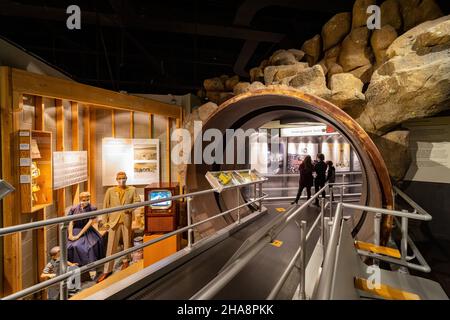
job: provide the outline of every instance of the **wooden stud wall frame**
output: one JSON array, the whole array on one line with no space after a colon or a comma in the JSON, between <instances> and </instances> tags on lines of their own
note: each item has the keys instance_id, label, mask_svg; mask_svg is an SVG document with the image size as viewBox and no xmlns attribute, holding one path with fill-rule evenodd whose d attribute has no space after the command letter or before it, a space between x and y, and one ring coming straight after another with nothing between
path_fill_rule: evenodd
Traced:
<instances>
[{"instance_id":1,"label":"wooden stud wall frame","mask_svg":"<svg viewBox=\"0 0 450 320\"><path fill-rule=\"evenodd\" d=\"M46 214L44 208L51 204L55 205L59 214L64 214L61 210L63 197L57 192L51 192L53 183L51 144L38 146L41 158L35 160L39 162L40 176L38 181L40 192L44 195L33 205L32 199L31 158L31 137L39 137L42 145L44 140L52 141L52 133L44 131L44 99L54 99L57 108L65 99L71 103L72 111L72 121L73 135L77 136L78 104L82 104L84 109L82 117L84 131L82 148L88 151L88 181L83 188L91 192L91 201L96 203L96 171L96 142L96 109L103 109L129 111L131 115L135 112L147 113L149 122L149 138L152 139L152 115L157 115L176 120L178 125L182 124L183 111L180 106L85 85L77 82L29 72L4 66L0 66L0 131L1 161L0 177L13 185L17 190L1 200L3 227L13 226L22 223L21 213L35 213L34 219L45 220ZM22 270L23 262L21 233L4 237L3 244L3 285L0 292L1 297L22 289ZM29 136L20 137L23 105L24 94L36 96L35 131L29 131ZM37 249L41 267L45 264L47 255L43 245L38 243ZM19 150L21 143L29 145L29 150ZM56 139L57 144L61 144L61 130L59 130ZM46 231L42 229L37 231L42 233L39 239L45 239ZM73 140L73 151L79 150L76 140ZM133 136L135 127L130 126L130 135ZM27 158L31 160L23 160L20 167L20 158ZM55 124L61 128L57 118ZM23 183L19 183L21 175ZM77 189L79 186L67 188ZM78 193L74 190L72 196Z\"/></svg>"},{"instance_id":2,"label":"wooden stud wall frame","mask_svg":"<svg viewBox=\"0 0 450 320\"><path fill-rule=\"evenodd\" d=\"M19 157L18 161L20 190L21 192L21 209L23 213L31 213L44 208L52 204L53 200L52 169L52 132L29 130L20 130L18 141Z\"/></svg>"}]
</instances>

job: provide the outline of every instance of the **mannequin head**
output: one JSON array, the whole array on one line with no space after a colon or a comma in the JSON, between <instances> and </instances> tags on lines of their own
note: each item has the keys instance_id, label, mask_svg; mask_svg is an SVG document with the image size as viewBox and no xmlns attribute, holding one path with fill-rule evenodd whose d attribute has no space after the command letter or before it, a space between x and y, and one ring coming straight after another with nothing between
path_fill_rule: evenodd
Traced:
<instances>
[{"instance_id":1,"label":"mannequin head","mask_svg":"<svg viewBox=\"0 0 450 320\"><path fill-rule=\"evenodd\" d=\"M58 260L60 256L60 250L59 246L57 246L53 247L50 251L50 255L53 260Z\"/></svg>"},{"instance_id":2,"label":"mannequin head","mask_svg":"<svg viewBox=\"0 0 450 320\"><path fill-rule=\"evenodd\" d=\"M118 184L119 187L124 188L126 187L127 176L125 172L118 172L116 176L116 180Z\"/></svg>"},{"instance_id":3,"label":"mannequin head","mask_svg":"<svg viewBox=\"0 0 450 320\"><path fill-rule=\"evenodd\" d=\"M80 204L82 208L86 208L90 203L90 193L88 192L82 192L81 194L80 192L79 198Z\"/></svg>"}]
</instances>

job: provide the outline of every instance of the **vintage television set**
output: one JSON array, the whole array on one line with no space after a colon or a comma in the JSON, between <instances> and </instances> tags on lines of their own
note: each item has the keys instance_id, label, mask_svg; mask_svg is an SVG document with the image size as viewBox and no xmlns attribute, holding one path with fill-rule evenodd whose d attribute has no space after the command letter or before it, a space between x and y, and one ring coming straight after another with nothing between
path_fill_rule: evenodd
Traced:
<instances>
[{"instance_id":1,"label":"vintage television set","mask_svg":"<svg viewBox=\"0 0 450 320\"><path fill-rule=\"evenodd\" d=\"M178 201L167 200L162 202L152 204L145 207L145 233L157 233L170 232L176 230L179 212L179 208ZM170 183L154 183L145 187L144 194L145 201L157 200L171 197L179 194L179 188L178 184Z\"/></svg>"}]
</instances>

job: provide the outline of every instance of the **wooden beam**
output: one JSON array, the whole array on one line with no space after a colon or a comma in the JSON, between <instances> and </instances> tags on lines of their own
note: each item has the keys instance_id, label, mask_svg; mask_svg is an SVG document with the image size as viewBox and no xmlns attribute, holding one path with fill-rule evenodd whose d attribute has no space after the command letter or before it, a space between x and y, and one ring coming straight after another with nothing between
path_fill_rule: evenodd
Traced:
<instances>
[{"instance_id":1,"label":"wooden beam","mask_svg":"<svg viewBox=\"0 0 450 320\"><path fill-rule=\"evenodd\" d=\"M130 112L130 138L133 139L135 134L134 129L134 112Z\"/></svg>"},{"instance_id":2,"label":"wooden beam","mask_svg":"<svg viewBox=\"0 0 450 320\"><path fill-rule=\"evenodd\" d=\"M36 279L38 283L40 274L44 268L47 262L47 228L44 227L36 230L37 252L37 270ZM45 112L43 100L42 96L35 96L35 124L34 129L40 131L45 131ZM41 221L46 220L46 213L45 209L41 209L35 212L36 218ZM46 295L44 291L41 295L41 299L46 299Z\"/></svg>"},{"instance_id":3,"label":"wooden beam","mask_svg":"<svg viewBox=\"0 0 450 320\"><path fill-rule=\"evenodd\" d=\"M156 114L168 117L178 118L180 113L180 106L165 103L149 99L111 91L82 84L73 81L32 73L17 69L12 69L12 78L13 90L16 92L42 96L58 99L64 99L81 103L109 108L131 111L137 111Z\"/></svg>"},{"instance_id":4,"label":"wooden beam","mask_svg":"<svg viewBox=\"0 0 450 320\"><path fill-rule=\"evenodd\" d=\"M169 116L169 118L167 118L166 127L166 175L168 179L168 182L171 183L171 149L170 132L172 120Z\"/></svg>"},{"instance_id":5,"label":"wooden beam","mask_svg":"<svg viewBox=\"0 0 450 320\"><path fill-rule=\"evenodd\" d=\"M80 149L79 125L79 106L77 102L71 102L71 117L72 139L72 151L79 151ZM77 185L72 186L72 203L74 204L78 204L79 200L80 186L80 184L75 184Z\"/></svg>"},{"instance_id":6,"label":"wooden beam","mask_svg":"<svg viewBox=\"0 0 450 320\"><path fill-rule=\"evenodd\" d=\"M64 151L64 118L65 120L64 114L63 101L60 99L55 99L56 117L57 136L56 141L56 151Z\"/></svg>"},{"instance_id":7,"label":"wooden beam","mask_svg":"<svg viewBox=\"0 0 450 320\"><path fill-rule=\"evenodd\" d=\"M80 150L79 127L79 106L77 102L71 102L71 114L72 134L72 150L74 151L78 151Z\"/></svg>"},{"instance_id":8,"label":"wooden beam","mask_svg":"<svg viewBox=\"0 0 450 320\"><path fill-rule=\"evenodd\" d=\"M3 227L20 224L20 218L21 214L20 209L20 192L17 191L19 183L17 173L17 166L12 159L18 160L15 146L17 141L14 137L19 129L14 127L12 89L10 85L11 75L11 69L7 67L0 67L0 111L1 159L1 178L7 181L16 187L16 191L4 198L1 202L2 209ZM3 290L2 295L5 296L22 289L22 255L21 234L17 233L3 238Z\"/></svg>"},{"instance_id":9,"label":"wooden beam","mask_svg":"<svg viewBox=\"0 0 450 320\"><path fill-rule=\"evenodd\" d=\"M90 107L86 105L85 104L83 111L83 131L83 147L86 152L87 150L88 172L88 181L84 183L84 190L91 192L90 191L89 180L91 175L90 170L90 161L91 163L90 156Z\"/></svg>"},{"instance_id":10,"label":"wooden beam","mask_svg":"<svg viewBox=\"0 0 450 320\"><path fill-rule=\"evenodd\" d=\"M35 99L35 130L44 131L45 125L45 120L44 109L43 98L40 96L36 96Z\"/></svg>"},{"instance_id":11,"label":"wooden beam","mask_svg":"<svg viewBox=\"0 0 450 320\"><path fill-rule=\"evenodd\" d=\"M179 188L179 193L182 194L183 194L183 190L181 180L181 176L178 169L177 172L177 180ZM181 128L181 123L182 121L181 117L177 119L176 120L176 128L179 129Z\"/></svg>"},{"instance_id":12,"label":"wooden beam","mask_svg":"<svg viewBox=\"0 0 450 320\"><path fill-rule=\"evenodd\" d=\"M112 110L111 113L111 127L112 129L111 134L114 139L116 137L115 122L115 110Z\"/></svg>"},{"instance_id":13,"label":"wooden beam","mask_svg":"<svg viewBox=\"0 0 450 320\"><path fill-rule=\"evenodd\" d=\"M96 162L96 109L91 106L89 108L89 151L88 155L89 161L89 191L91 194L91 202L96 205L96 170L95 166Z\"/></svg>"},{"instance_id":14,"label":"wooden beam","mask_svg":"<svg viewBox=\"0 0 450 320\"><path fill-rule=\"evenodd\" d=\"M60 99L55 99L56 115L56 125L57 129L56 144L56 151L65 151L64 144L64 132L65 134L64 125L65 119L64 114L63 101ZM61 188L56 191L56 208L58 216L65 216L65 188Z\"/></svg>"},{"instance_id":15,"label":"wooden beam","mask_svg":"<svg viewBox=\"0 0 450 320\"><path fill-rule=\"evenodd\" d=\"M152 139L153 139L153 116L150 112L149 117L149 138Z\"/></svg>"}]
</instances>

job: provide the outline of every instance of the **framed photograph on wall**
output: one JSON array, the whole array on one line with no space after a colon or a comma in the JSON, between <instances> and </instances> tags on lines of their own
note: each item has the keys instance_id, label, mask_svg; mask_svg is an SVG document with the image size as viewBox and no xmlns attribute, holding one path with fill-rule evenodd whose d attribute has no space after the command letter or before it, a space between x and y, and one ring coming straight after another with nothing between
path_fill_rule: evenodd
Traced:
<instances>
[{"instance_id":1,"label":"framed photograph on wall","mask_svg":"<svg viewBox=\"0 0 450 320\"><path fill-rule=\"evenodd\" d=\"M104 138L102 141L102 182L103 186L110 186L118 184L115 179L116 173L122 171L126 172L128 179L127 184L132 185L146 185L160 181L160 160L159 147L160 141L157 139L126 139Z\"/></svg>"}]
</instances>

